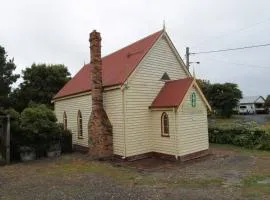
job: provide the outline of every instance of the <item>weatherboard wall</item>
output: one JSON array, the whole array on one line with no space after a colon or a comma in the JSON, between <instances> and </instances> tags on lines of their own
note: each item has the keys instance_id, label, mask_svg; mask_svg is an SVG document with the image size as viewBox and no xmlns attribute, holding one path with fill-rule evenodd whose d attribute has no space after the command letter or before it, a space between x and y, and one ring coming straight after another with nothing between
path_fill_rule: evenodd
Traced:
<instances>
[{"instance_id":1,"label":"weatherboard wall","mask_svg":"<svg viewBox=\"0 0 270 200\"><path fill-rule=\"evenodd\" d=\"M178 151L179 156L181 156L208 149L209 148L208 135L207 109L201 97L195 88L191 88L185 98L184 103L182 107L178 109L177 116L177 127L176 127L178 134ZM191 102L191 95L194 91L196 95L196 107L192 107Z\"/></svg>"},{"instance_id":2,"label":"weatherboard wall","mask_svg":"<svg viewBox=\"0 0 270 200\"><path fill-rule=\"evenodd\" d=\"M152 125L150 134L151 146L152 151L171 155L177 155L178 151L177 148L176 138L177 140L177 135L175 123L175 113L174 111L170 109L171 110L152 111L151 116L152 117L151 121L152 121L151 125ZM165 137L161 135L161 117L163 112L167 112L169 119L169 137Z\"/></svg>"},{"instance_id":3,"label":"weatherboard wall","mask_svg":"<svg viewBox=\"0 0 270 200\"><path fill-rule=\"evenodd\" d=\"M82 145L80 146L88 147L88 124L91 113L92 107L91 109L92 103L91 95L87 95L81 96L60 100L55 101L55 113L59 123L63 123L63 113L66 112L67 118L67 127L71 130L73 134L72 136L73 144ZM104 94L104 107L110 120L113 127L113 144L114 154L124 156L124 140L123 131L122 98L122 93L120 89L115 89L117 90L107 91ZM78 139L78 129L77 118L78 110L80 110L82 115L83 129L83 137Z\"/></svg>"},{"instance_id":4,"label":"weatherboard wall","mask_svg":"<svg viewBox=\"0 0 270 200\"><path fill-rule=\"evenodd\" d=\"M126 148L127 156L131 156L150 152L155 150L158 152L172 152L171 139L161 137L160 130L160 113L152 115L153 114L149 107L157 95L164 84L161 78L165 71L172 80L184 78L188 76L181 65L172 49L169 45L166 38L161 37L154 45L129 79L128 82L128 89L125 90L125 106L126 114L125 112ZM152 120L157 120L157 122L153 122ZM161 144L158 149L158 144Z\"/></svg>"}]
</instances>

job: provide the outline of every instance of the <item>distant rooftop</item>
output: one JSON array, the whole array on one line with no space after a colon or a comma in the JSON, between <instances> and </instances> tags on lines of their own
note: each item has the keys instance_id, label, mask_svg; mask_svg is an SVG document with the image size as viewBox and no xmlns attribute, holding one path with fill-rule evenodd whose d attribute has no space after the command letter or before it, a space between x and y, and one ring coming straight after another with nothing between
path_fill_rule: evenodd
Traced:
<instances>
[{"instance_id":1,"label":"distant rooftop","mask_svg":"<svg viewBox=\"0 0 270 200\"><path fill-rule=\"evenodd\" d=\"M261 96L247 96L245 97L240 100L240 104L257 103L255 102L260 103L258 102L262 103L262 101L265 101L265 99ZM259 100L261 101L258 101Z\"/></svg>"}]
</instances>

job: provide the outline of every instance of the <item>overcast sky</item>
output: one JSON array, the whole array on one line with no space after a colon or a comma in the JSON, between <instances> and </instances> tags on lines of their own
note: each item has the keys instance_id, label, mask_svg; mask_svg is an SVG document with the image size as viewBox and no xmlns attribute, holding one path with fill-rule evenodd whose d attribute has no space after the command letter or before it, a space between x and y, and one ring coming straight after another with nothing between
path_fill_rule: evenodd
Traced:
<instances>
[{"instance_id":1,"label":"overcast sky","mask_svg":"<svg viewBox=\"0 0 270 200\"><path fill-rule=\"evenodd\" d=\"M73 76L81 68L84 62L88 63L90 58L88 36L94 28L102 33L102 54L105 55L161 29L165 19L167 32L184 60L185 47L189 46L191 52L214 50L270 43L270 0L169 0L165 1L157 0L115 1L67 0L27 0L21 1L7 0L0 0L1 9L0 16L1 21L0 28L0 45L4 47L10 57L14 57L18 72L34 63L40 63L65 64ZM245 95L265 95L270 94L270 46L267 47L257 48L239 51L233 51L220 53L204 54L191 56L190 61L199 61L200 65L192 65L195 69L197 78L207 79L213 82L236 82Z\"/></svg>"}]
</instances>

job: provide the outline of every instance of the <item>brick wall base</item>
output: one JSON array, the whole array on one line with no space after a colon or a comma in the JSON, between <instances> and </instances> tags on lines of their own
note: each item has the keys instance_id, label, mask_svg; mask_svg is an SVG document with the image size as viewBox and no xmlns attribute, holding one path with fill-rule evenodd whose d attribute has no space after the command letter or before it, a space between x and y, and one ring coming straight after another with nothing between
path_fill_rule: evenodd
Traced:
<instances>
[{"instance_id":1,"label":"brick wall base","mask_svg":"<svg viewBox=\"0 0 270 200\"><path fill-rule=\"evenodd\" d=\"M209 155L209 150L207 149L205 150L204 150L196 152L182 156L179 157L180 161L184 161L182 162L186 161L202 157Z\"/></svg>"},{"instance_id":2,"label":"brick wall base","mask_svg":"<svg viewBox=\"0 0 270 200\"><path fill-rule=\"evenodd\" d=\"M178 156L177 158L173 155L155 152L150 152L133 156L127 157L123 159L123 157L119 155L114 154L113 157L113 159L121 160L132 161L148 158L158 158L166 160L174 161L178 161L176 160L183 162L202 157L209 155L209 150L207 149L205 150L204 150L196 152L182 156ZM88 153L90 148L82 146L81 145L73 144L73 150L79 152L84 153Z\"/></svg>"},{"instance_id":3,"label":"brick wall base","mask_svg":"<svg viewBox=\"0 0 270 200\"><path fill-rule=\"evenodd\" d=\"M89 148L87 147L82 146L77 144L73 144L73 151L84 153L88 153L89 152Z\"/></svg>"},{"instance_id":4,"label":"brick wall base","mask_svg":"<svg viewBox=\"0 0 270 200\"><path fill-rule=\"evenodd\" d=\"M123 157L118 155L113 155L113 158L116 159L130 161L141 160L139 159L149 158L153 157L167 160L174 161L178 161L176 160L183 162L194 159L206 156L209 154L209 150L207 149L205 150L204 150L196 152L182 156L175 157L175 155L166 154L162 153L154 152L150 152L133 156L127 157L123 159Z\"/></svg>"}]
</instances>

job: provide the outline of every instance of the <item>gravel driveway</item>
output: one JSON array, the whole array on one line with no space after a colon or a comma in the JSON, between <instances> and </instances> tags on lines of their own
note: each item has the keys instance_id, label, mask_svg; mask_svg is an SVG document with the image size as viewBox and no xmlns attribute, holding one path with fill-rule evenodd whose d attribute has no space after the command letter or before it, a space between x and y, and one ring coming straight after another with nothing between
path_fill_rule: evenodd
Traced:
<instances>
[{"instance_id":1,"label":"gravel driveway","mask_svg":"<svg viewBox=\"0 0 270 200\"><path fill-rule=\"evenodd\" d=\"M65 155L55 159L45 159L27 163L19 163L8 166L0 167L0 199L52 199L57 200L63 199L67 200L72 199L121 199L125 200L132 199L221 199L270 199L270 185L265 180L270 179L270 152L249 151L227 146L215 145L210 156L193 161L182 163L151 159L132 162L99 162L90 160L86 155L76 154Z\"/></svg>"}]
</instances>

